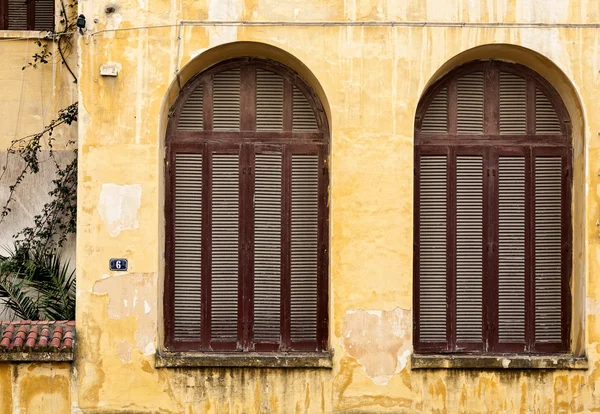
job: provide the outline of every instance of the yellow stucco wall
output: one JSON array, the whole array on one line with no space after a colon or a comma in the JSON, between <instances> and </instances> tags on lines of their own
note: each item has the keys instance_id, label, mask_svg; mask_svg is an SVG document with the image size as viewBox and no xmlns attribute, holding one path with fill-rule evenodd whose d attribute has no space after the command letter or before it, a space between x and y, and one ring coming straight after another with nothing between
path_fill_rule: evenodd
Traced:
<instances>
[{"instance_id":1,"label":"yellow stucco wall","mask_svg":"<svg viewBox=\"0 0 600 414\"><path fill-rule=\"evenodd\" d=\"M600 210L598 91L600 82L600 30L590 25L600 21L600 2L581 0L482 1L254 0L124 0L112 2L115 12L105 13L105 1L88 0L79 4L89 23L87 34L79 39L80 64L79 183L77 254L78 337L75 386L79 408L86 412L295 412L330 412L336 410L360 412L588 412L600 410L600 286L595 277L600 270ZM245 54L267 56L286 62L310 80L327 107L331 132L330 344L335 353L333 370L299 369L154 368L154 352L160 345L163 262L163 146L167 112L179 89L176 72L182 85L197 71L223 58ZM574 352L589 357L588 371L411 371L412 330L413 127L416 105L428 85L452 66L473 58L501 58L525 63L542 74L556 87L569 109L574 125L575 169L574 204ZM320 21L319 25L214 26L193 23L177 26L181 20ZM110 274L107 263L110 257L128 257L130 273ZM100 77L100 67L111 62L121 69L117 77ZM504 21L505 26L474 24ZM471 23L454 27L449 22Z\"/></svg>"}]
</instances>

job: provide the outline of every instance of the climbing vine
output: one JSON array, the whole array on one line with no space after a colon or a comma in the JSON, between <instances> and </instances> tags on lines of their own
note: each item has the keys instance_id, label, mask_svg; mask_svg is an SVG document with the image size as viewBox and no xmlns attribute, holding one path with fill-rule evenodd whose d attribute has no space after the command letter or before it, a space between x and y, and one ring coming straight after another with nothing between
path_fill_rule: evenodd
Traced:
<instances>
[{"instance_id":1,"label":"climbing vine","mask_svg":"<svg viewBox=\"0 0 600 414\"><path fill-rule=\"evenodd\" d=\"M42 153L44 149L48 150L49 158L55 170L55 178L52 182L52 188L49 194L50 200L44 204L40 213L34 216L34 222L32 226L24 228L15 235L15 251L11 257L16 258L28 256L34 251L36 255L55 252L76 229L77 150L75 140L68 140L65 147L73 150L73 159L65 165L56 157L54 146L58 130L77 121L78 103L76 102L58 111L56 117L40 132L13 140L7 151L6 158L0 173L0 181L6 176L10 162L16 158L20 160L22 165L9 187L9 193L0 210L0 224L4 222L10 214L17 190L28 175L39 173ZM78 80L67 60L73 50L73 38L76 28L76 16L77 2L65 4L65 0L60 0L60 11L58 30L37 41L38 50L33 55L31 60L22 69L36 68L38 64L48 64L54 57L49 49L50 42L55 40L60 62L67 69L75 84Z\"/></svg>"}]
</instances>

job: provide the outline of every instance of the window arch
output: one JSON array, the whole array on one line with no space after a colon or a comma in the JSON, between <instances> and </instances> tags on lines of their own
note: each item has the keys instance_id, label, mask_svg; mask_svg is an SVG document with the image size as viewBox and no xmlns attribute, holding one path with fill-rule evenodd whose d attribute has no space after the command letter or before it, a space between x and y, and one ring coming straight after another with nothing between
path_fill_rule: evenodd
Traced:
<instances>
[{"instance_id":1,"label":"window arch","mask_svg":"<svg viewBox=\"0 0 600 414\"><path fill-rule=\"evenodd\" d=\"M270 351L323 351L327 349L328 319L328 152L329 132L324 110L316 94L300 76L285 66L269 60L249 57L224 61L197 75L185 85L171 111L167 133L166 156L166 219L165 346L172 350L265 352Z\"/></svg>"},{"instance_id":2,"label":"window arch","mask_svg":"<svg viewBox=\"0 0 600 414\"><path fill-rule=\"evenodd\" d=\"M565 107L556 91L538 74L521 65L495 61L477 61L458 67L433 85L423 97L417 111L415 127L415 243L414 255L415 351L423 353L471 352L496 353L540 353L569 351L571 303L570 285L571 263L571 167L572 157L570 120Z\"/></svg>"}]
</instances>

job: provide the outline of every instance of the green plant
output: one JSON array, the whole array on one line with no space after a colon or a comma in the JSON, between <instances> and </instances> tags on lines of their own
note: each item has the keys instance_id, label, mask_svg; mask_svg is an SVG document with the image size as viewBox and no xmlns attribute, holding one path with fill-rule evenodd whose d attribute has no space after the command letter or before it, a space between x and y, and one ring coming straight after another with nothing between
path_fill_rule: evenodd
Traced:
<instances>
[{"instance_id":1,"label":"green plant","mask_svg":"<svg viewBox=\"0 0 600 414\"><path fill-rule=\"evenodd\" d=\"M69 263L62 260L60 253L53 251L43 251L39 252L21 248L17 245L14 250L8 252L8 256L0 256L0 300L7 308L11 310L16 318L31 320L43 319L56 320L71 320L75 318L75 290L76 286L75 271L69 267Z\"/></svg>"}]
</instances>

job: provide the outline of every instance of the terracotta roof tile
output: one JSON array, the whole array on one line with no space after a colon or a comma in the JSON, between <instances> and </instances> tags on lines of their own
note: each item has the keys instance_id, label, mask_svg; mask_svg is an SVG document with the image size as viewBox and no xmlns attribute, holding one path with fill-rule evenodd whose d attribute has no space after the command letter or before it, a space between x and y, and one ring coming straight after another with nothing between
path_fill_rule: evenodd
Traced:
<instances>
[{"instance_id":1,"label":"terracotta roof tile","mask_svg":"<svg viewBox=\"0 0 600 414\"><path fill-rule=\"evenodd\" d=\"M75 321L0 321L0 332L2 333L0 343L0 352L9 352L13 351L24 352L45 352L49 351L58 352L72 352L75 336Z\"/></svg>"}]
</instances>

